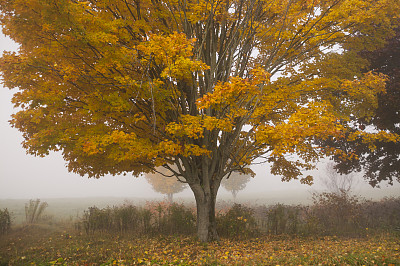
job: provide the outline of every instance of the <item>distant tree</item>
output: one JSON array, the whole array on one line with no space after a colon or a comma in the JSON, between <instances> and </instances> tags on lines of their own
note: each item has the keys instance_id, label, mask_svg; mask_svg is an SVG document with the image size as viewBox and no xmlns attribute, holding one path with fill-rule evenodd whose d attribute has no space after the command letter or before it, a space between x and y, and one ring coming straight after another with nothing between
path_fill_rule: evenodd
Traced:
<instances>
[{"instance_id":1,"label":"distant tree","mask_svg":"<svg viewBox=\"0 0 400 266\"><path fill-rule=\"evenodd\" d=\"M348 194L353 190L355 185L357 184L356 177L353 173L347 174L339 174L334 167L336 165L332 162L329 162L326 166L324 171L320 178L323 184L329 193L333 193L339 195L343 193Z\"/></svg>"},{"instance_id":2,"label":"distant tree","mask_svg":"<svg viewBox=\"0 0 400 266\"><path fill-rule=\"evenodd\" d=\"M146 173L145 176L146 180L150 183L153 189L157 192L167 195L168 201L172 203L173 201L173 194L179 193L180 192L187 188L187 184L184 183L177 180L177 179L173 174L173 173L168 170L160 167L155 169L158 172L150 173Z\"/></svg>"},{"instance_id":3,"label":"distant tree","mask_svg":"<svg viewBox=\"0 0 400 266\"><path fill-rule=\"evenodd\" d=\"M250 181L250 175L242 174L238 172L234 172L228 177L230 178L226 178L229 176L224 177L221 183L223 187L227 190L231 192L234 199L234 201L236 201L237 193L245 188L247 183Z\"/></svg>"}]
</instances>

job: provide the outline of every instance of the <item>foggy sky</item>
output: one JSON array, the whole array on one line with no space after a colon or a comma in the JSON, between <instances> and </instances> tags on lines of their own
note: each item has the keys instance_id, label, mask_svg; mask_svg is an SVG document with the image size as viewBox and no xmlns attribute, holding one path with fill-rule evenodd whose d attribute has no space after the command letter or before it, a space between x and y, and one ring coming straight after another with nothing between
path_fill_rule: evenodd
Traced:
<instances>
[{"instance_id":1,"label":"foggy sky","mask_svg":"<svg viewBox=\"0 0 400 266\"><path fill-rule=\"evenodd\" d=\"M15 112L11 103L11 99L16 90L11 91L7 88L3 88L0 84L0 135L0 199L20 199L82 197L120 197L163 198L163 195L152 191L151 187L146 181L144 177L122 176L106 176L99 179L90 179L68 172L65 162L62 158L61 153L52 153L44 158L35 157L27 154L21 145L23 135L9 125L10 115ZM281 191L283 197L293 192L306 192L310 190L310 186L302 185L297 181L286 182L282 183L280 177L269 174L267 166L256 166L255 171L258 175L248 183L244 191L239 192L238 199L242 195L256 195L260 197ZM0 54L4 51L17 51L17 45L0 33ZM192 197L192 192L188 189L175 196ZM230 196L222 187L218 195L225 196ZM399 185L395 193L400 194ZM360 187L369 188L365 184Z\"/></svg>"}]
</instances>

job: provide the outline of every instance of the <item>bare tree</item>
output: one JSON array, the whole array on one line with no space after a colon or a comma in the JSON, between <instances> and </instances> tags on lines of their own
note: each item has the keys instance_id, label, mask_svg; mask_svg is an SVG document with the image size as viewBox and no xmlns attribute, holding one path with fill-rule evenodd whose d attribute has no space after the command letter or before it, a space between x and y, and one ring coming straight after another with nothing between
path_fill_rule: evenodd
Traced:
<instances>
[{"instance_id":1,"label":"bare tree","mask_svg":"<svg viewBox=\"0 0 400 266\"><path fill-rule=\"evenodd\" d=\"M335 164L332 162L330 162L326 165L325 170L325 174L321 179L322 182L325 187L329 192L337 194L344 194L342 193L348 194L352 191L357 184L358 182L354 173L346 174L342 174L338 173L334 167Z\"/></svg>"}]
</instances>

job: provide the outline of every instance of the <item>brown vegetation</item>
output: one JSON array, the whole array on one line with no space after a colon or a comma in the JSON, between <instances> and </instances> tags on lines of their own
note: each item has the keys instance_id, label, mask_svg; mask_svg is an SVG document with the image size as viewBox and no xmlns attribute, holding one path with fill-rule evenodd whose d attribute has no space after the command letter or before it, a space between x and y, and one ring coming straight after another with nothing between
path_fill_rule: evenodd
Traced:
<instances>
[{"instance_id":1,"label":"brown vegetation","mask_svg":"<svg viewBox=\"0 0 400 266\"><path fill-rule=\"evenodd\" d=\"M162 202L149 202L143 206L136 206L127 203L120 206L101 208L92 207L87 209L79 220L75 222L75 229L72 224L58 223L15 226L7 235L0 236L0 265L20 265L24 264L43 265L155 265L173 264L178 265L300 265L321 264L326 265L361 264L396 265L400 263L400 235L397 229L400 225L400 198L387 198L377 202L366 201L356 197L330 193L324 193L314 198L314 204L310 206L292 206L279 204L272 206L246 206L237 204L231 205L221 201L218 205L217 226L223 240L208 244L202 244L197 241L195 235L195 206ZM344 211L348 212L348 216L343 216Z\"/></svg>"}]
</instances>

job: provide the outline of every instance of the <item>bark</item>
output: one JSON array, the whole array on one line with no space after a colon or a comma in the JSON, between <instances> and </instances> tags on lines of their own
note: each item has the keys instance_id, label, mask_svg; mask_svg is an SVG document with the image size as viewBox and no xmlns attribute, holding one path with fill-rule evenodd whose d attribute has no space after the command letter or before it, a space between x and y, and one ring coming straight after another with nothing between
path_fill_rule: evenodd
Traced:
<instances>
[{"instance_id":1,"label":"bark","mask_svg":"<svg viewBox=\"0 0 400 266\"><path fill-rule=\"evenodd\" d=\"M215 213L216 195L216 191L214 191L202 188L201 185L196 185L191 187L195 197L197 210L197 233L198 237L201 242L209 242L219 240L219 237L217 231L217 227Z\"/></svg>"}]
</instances>

